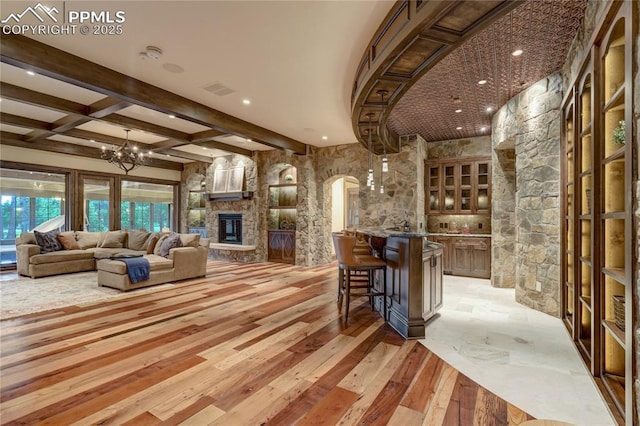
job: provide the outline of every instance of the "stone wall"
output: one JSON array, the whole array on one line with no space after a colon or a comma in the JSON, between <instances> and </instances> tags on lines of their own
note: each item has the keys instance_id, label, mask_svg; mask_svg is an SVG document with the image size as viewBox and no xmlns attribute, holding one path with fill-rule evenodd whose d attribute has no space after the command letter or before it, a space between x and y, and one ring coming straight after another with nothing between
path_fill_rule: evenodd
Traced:
<instances>
[{"instance_id":1,"label":"stone wall","mask_svg":"<svg viewBox=\"0 0 640 426\"><path fill-rule=\"evenodd\" d=\"M214 243L218 242L218 215L222 213L241 213L243 218L242 245L256 245L256 250L246 251L210 249L209 258L234 262L246 262L261 261L265 259L264 244L260 244L258 207L260 200L257 191L257 183L258 173L255 161L251 158L240 155L230 155L216 158L212 164L197 162L186 164L182 175L181 204L182 213L187 211L187 198L190 190L200 189L200 183L205 181L205 192L212 192L213 186L213 177L217 168L227 169L238 166L244 166L244 190L253 192L254 196L250 199L234 201L206 201L205 206L206 219L205 223L207 236ZM180 226L182 232L187 232L186 214L181 214L182 218Z\"/></svg>"},{"instance_id":2,"label":"stone wall","mask_svg":"<svg viewBox=\"0 0 640 426\"><path fill-rule=\"evenodd\" d=\"M479 137L431 142L427 143L427 159L439 159L481 156L487 156L491 155L491 136L479 136Z\"/></svg>"},{"instance_id":3,"label":"stone wall","mask_svg":"<svg viewBox=\"0 0 640 426\"><path fill-rule=\"evenodd\" d=\"M420 136L403 139L400 153L388 155L389 173L381 173L381 156L373 156L376 189L372 192L366 185L368 166L368 151L359 144L343 145L314 149L312 155L315 174L316 202L319 207L316 211L319 225L318 234L320 238L316 243L315 251L309 260L309 264L321 264L332 260L331 222L331 184L340 177L352 176L359 181L360 189L359 227L393 227L401 224L406 215L413 229L419 229L420 225L424 226L424 178L420 176L426 150L424 141ZM382 195L379 191L379 185L382 180L385 190Z\"/></svg>"},{"instance_id":4,"label":"stone wall","mask_svg":"<svg viewBox=\"0 0 640 426\"><path fill-rule=\"evenodd\" d=\"M511 286L509 280L514 272L511 265L515 264L516 301L535 309L558 317L560 313L560 208L559 202L561 145L560 140L560 106L562 99L562 77L558 74L554 74L532 85L512 99L495 114L493 121L493 144L495 149L506 151L492 155L495 161L494 189L492 206L494 217L492 228L496 246L493 250L495 263L492 267L492 278L497 286ZM515 210L511 214L513 176L510 150L512 143L515 150ZM508 250L509 241L514 241L515 235L515 262L511 262Z\"/></svg>"},{"instance_id":5,"label":"stone wall","mask_svg":"<svg viewBox=\"0 0 640 426\"><path fill-rule=\"evenodd\" d=\"M635 41L633 59L633 83L634 91L633 95L634 109L634 118L632 132L632 140L635 141L634 152L636 159L634 163L633 176L635 181L636 195L634 202L635 220L633 228L635 232L635 238L634 236L636 257L635 278L636 285L634 295L634 316L633 321L635 333L635 372L634 383L635 405L636 415L640 415L640 378L638 374L640 371L640 350L640 200L640 172L639 168L640 160L640 143L639 139L640 131L640 6L636 2L634 6L635 8L633 12L634 20L633 25L635 33L633 37Z\"/></svg>"}]
</instances>

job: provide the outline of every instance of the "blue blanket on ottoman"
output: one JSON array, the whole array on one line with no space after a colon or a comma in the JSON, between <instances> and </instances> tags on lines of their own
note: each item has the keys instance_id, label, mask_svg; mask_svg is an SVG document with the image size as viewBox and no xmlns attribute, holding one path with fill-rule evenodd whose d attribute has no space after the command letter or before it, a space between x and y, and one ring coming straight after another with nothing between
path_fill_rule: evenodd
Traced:
<instances>
[{"instance_id":1,"label":"blue blanket on ottoman","mask_svg":"<svg viewBox=\"0 0 640 426\"><path fill-rule=\"evenodd\" d=\"M150 275L150 265L149 261L145 258L140 256L141 257L112 257L112 260L116 260L124 262L127 266L128 275L131 283L136 283L148 280Z\"/></svg>"}]
</instances>

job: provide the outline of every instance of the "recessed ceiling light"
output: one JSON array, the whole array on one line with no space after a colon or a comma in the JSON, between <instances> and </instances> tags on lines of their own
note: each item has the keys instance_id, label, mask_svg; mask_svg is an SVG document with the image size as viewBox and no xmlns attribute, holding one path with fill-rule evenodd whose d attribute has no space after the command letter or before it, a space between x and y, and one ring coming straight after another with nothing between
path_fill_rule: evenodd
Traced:
<instances>
[{"instance_id":1,"label":"recessed ceiling light","mask_svg":"<svg viewBox=\"0 0 640 426\"><path fill-rule=\"evenodd\" d=\"M328 140L328 136L322 136L323 141L324 140Z\"/></svg>"},{"instance_id":2,"label":"recessed ceiling light","mask_svg":"<svg viewBox=\"0 0 640 426\"><path fill-rule=\"evenodd\" d=\"M455 113L461 113L462 111L462 109L457 109L456 108Z\"/></svg>"},{"instance_id":3,"label":"recessed ceiling light","mask_svg":"<svg viewBox=\"0 0 640 426\"><path fill-rule=\"evenodd\" d=\"M522 49L518 49L512 52L512 56L519 56L523 54L523 50Z\"/></svg>"},{"instance_id":4,"label":"recessed ceiling light","mask_svg":"<svg viewBox=\"0 0 640 426\"><path fill-rule=\"evenodd\" d=\"M479 80L478 83L479 85L483 85L487 83L487 80L486 80L482 79L484 80Z\"/></svg>"},{"instance_id":5,"label":"recessed ceiling light","mask_svg":"<svg viewBox=\"0 0 640 426\"><path fill-rule=\"evenodd\" d=\"M252 104L250 103L252 102L248 99L244 99L242 100L243 104L248 105Z\"/></svg>"},{"instance_id":6,"label":"recessed ceiling light","mask_svg":"<svg viewBox=\"0 0 640 426\"><path fill-rule=\"evenodd\" d=\"M95 140L94 139L90 139L90 142L95 143Z\"/></svg>"},{"instance_id":7,"label":"recessed ceiling light","mask_svg":"<svg viewBox=\"0 0 640 426\"><path fill-rule=\"evenodd\" d=\"M487 107L486 110L489 114L490 113L493 111L493 108L491 107Z\"/></svg>"},{"instance_id":8,"label":"recessed ceiling light","mask_svg":"<svg viewBox=\"0 0 640 426\"><path fill-rule=\"evenodd\" d=\"M208 148L204 147L203 146L203 150L208 150Z\"/></svg>"},{"instance_id":9,"label":"recessed ceiling light","mask_svg":"<svg viewBox=\"0 0 640 426\"><path fill-rule=\"evenodd\" d=\"M171 157L171 155L170 154L166 154L167 157Z\"/></svg>"},{"instance_id":10,"label":"recessed ceiling light","mask_svg":"<svg viewBox=\"0 0 640 426\"><path fill-rule=\"evenodd\" d=\"M246 141L247 142L252 142L252 139L251 138L247 138Z\"/></svg>"},{"instance_id":11,"label":"recessed ceiling light","mask_svg":"<svg viewBox=\"0 0 640 426\"><path fill-rule=\"evenodd\" d=\"M177 117L173 114L169 114L168 117L172 119L176 118Z\"/></svg>"},{"instance_id":12,"label":"recessed ceiling light","mask_svg":"<svg viewBox=\"0 0 640 426\"><path fill-rule=\"evenodd\" d=\"M462 130L462 128L463 127L460 126L456 127L456 130Z\"/></svg>"},{"instance_id":13,"label":"recessed ceiling light","mask_svg":"<svg viewBox=\"0 0 640 426\"><path fill-rule=\"evenodd\" d=\"M486 126L482 126L480 130L483 132L487 130Z\"/></svg>"},{"instance_id":14,"label":"recessed ceiling light","mask_svg":"<svg viewBox=\"0 0 640 426\"><path fill-rule=\"evenodd\" d=\"M27 74L31 76L34 76L36 73L33 71L29 70L25 72L27 73Z\"/></svg>"}]
</instances>

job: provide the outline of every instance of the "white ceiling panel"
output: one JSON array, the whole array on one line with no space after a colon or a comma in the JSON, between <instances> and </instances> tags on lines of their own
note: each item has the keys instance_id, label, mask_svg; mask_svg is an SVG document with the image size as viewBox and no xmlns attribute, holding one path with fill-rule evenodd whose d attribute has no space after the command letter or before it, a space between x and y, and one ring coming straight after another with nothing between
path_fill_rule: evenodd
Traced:
<instances>
[{"instance_id":1,"label":"white ceiling panel","mask_svg":"<svg viewBox=\"0 0 640 426\"><path fill-rule=\"evenodd\" d=\"M35 106L6 99L3 99L0 103L0 112L11 114L47 122L49 123L54 122L66 116L66 114Z\"/></svg>"},{"instance_id":2,"label":"white ceiling panel","mask_svg":"<svg viewBox=\"0 0 640 426\"><path fill-rule=\"evenodd\" d=\"M190 145L186 145L174 148L176 150L204 156L216 158L222 156L229 155L229 152L216 149L211 149L192 144Z\"/></svg>"},{"instance_id":3,"label":"white ceiling panel","mask_svg":"<svg viewBox=\"0 0 640 426\"><path fill-rule=\"evenodd\" d=\"M79 129L125 139L127 135L123 127L102 122L93 121L81 125L77 127ZM129 140L149 144L165 140L166 138L157 136L146 132L131 130L129 133Z\"/></svg>"},{"instance_id":4,"label":"white ceiling panel","mask_svg":"<svg viewBox=\"0 0 640 426\"><path fill-rule=\"evenodd\" d=\"M232 135L226 135L222 136L213 138L213 140L241 148L254 151L265 151L275 149L270 147L256 142L250 141L244 138L238 136Z\"/></svg>"},{"instance_id":5,"label":"white ceiling panel","mask_svg":"<svg viewBox=\"0 0 640 426\"><path fill-rule=\"evenodd\" d=\"M80 103L85 105L89 105L105 97L104 95L88 90L57 80L41 75L28 75L24 70L5 63L0 63L0 75L2 81L8 83L35 91Z\"/></svg>"},{"instance_id":6,"label":"white ceiling panel","mask_svg":"<svg viewBox=\"0 0 640 426\"><path fill-rule=\"evenodd\" d=\"M23 135L28 133L31 132L31 129L24 128L6 124L0 123L0 131L14 133Z\"/></svg>"}]
</instances>

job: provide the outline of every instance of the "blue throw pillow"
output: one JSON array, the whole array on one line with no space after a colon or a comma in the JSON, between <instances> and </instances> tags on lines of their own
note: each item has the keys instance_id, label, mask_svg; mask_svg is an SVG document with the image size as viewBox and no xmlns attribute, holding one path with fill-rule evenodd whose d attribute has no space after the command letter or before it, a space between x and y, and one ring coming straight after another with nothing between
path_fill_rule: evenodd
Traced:
<instances>
[{"instance_id":1,"label":"blue throw pillow","mask_svg":"<svg viewBox=\"0 0 640 426\"><path fill-rule=\"evenodd\" d=\"M51 231L44 233L34 230L35 240L36 238L36 243L40 246L40 250L41 254L57 251L64 250L62 245L57 238L58 234L58 230Z\"/></svg>"},{"instance_id":2,"label":"blue throw pillow","mask_svg":"<svg viewBox=\"0 0 640 426\"><path fill-rule=\"evenodd\" d=\"M182 247L182 243L179 234L175 233L170 235L163 241L161 246L159 255L165 258L169 256L169 251L173 248Z\"/></svg>"}]
</instances>

